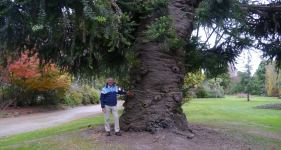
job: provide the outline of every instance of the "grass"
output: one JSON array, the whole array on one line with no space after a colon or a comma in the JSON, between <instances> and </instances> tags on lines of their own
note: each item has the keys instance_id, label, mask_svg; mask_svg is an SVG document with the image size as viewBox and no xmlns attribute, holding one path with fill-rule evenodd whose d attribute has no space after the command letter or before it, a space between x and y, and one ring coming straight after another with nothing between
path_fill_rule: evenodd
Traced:
<instances>
[{"instance_id":1,"label":"grass","mask_svg":"<svg viewBox=\"0 0 281 150\"><path fill-rule=\"evenodd\" d=\"M253 107L257 106L267 104L281 103L281 100L276 98L270 97L252 97L251 101L247 102L245 98L237 98L233 96L229 96L222 99L212 99L214 98L206 99L195 99L188 103L183 106L183 110L187 115L190 122L195 123L201 124L212 125L222 127L240 128L251 129L259 129L257 130L276 132L281 134L281 110L261 109L257 109Z\"/></svg>"},{"instance_id":2,"label":"grass","mask_svg":"<svg viewBox=\"0 0 281 150\"><path fill-rule=\"evenodd\" d=\"M244 139L252 143L258 143L262 145L274 145L281 148L281 140L277 140L272 138L257 134L250 134L250 131L256 131L264 133L277 134L281 136L281 110L257 109L253 108L256 106L274 103L281 103L281 100L276 98L264 97L253 97L249 103L245 99L228 96L228 97L221 99L194 99L190 102L185 104L182 108L187 115L189 122L193 124L199 124L220 129L226 129L229 135L234 138ZM81 119L50 128L16 135L4 138L0 138L0 149L7 150L13 149L14 150L45 150L50 149L54 150L67 149L86 149L102 149L106 146L109 149L124 149L122 144L118 145L110 145L110 143L102 145L100 143L92 141L93 137L84 137L78 134L87 129L88 125L99 125L103 124L103 115L99 115L94 118L87 118Z\"/></svg>"},{"instance_id":3,"label":"grass","mask_svg":"<svg viewBox=\"0 0 281 150\"><path fill-rule=\"evenodd\" d=\"M198 124L213 128L226 130L227 134L231 136L234 139L242 139L254 145L261 145L260 149L276 149L281 150L281 110L263 109L257 109L254 107L266 104L272 104L281 103L281 100L274 97L252 97L250 102L246 102L246 98L239 98L232 96L228 96L225 98L221 98L217 99L213 98L198 99L194 99L188 103L183 106L183 110L187 115L189 122L193 124Z\"/></svg>"},{"instance_id":4,"label":"grass","mask_svg":"<svg viewBox=\"0 0 281 150\"><path fill-rule=\"evenodd\" d=\"M103 123L103 117L104 116L100 115L94 118L85 118L74 121L68 123L62 124L58 126L50 128L38 130L39 131L34 131L20 134L12 136L10 136L6 138L0 138L0 150L1 148L2 147L6 147L11 146L15 144L20 144L24 143L28 141L37 140L44 138L53 136L63 134L67 132L75 131L81 129L87 128L90 125L98 125ZM27 149L38 149L38 145L34 144L32 145L28 145L26 148ZM20 147L24 149L26 149L24 147Z\"/></svg>"}]
</instances>

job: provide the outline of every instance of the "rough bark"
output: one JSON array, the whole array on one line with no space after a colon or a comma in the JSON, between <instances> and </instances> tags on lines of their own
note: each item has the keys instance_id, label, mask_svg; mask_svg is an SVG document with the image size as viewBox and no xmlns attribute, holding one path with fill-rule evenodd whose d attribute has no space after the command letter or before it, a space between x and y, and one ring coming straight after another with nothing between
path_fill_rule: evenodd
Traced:
<instances>
[{"instance_id":1,"label":"rough bark","mask_svg":"<svg viewBox=\"0 0 281 150\"><path fill-rule=\"evenodd\" d=\"M143 22L143 23L139 28L135 48L137 52L137 56L140 61L140 65L131 72L132 83L134 86L133 91L135 95L124 102L124 111L120 119L121 128L126 131L130 130L135 131L147 131L154 132L160 129L167 128L181 130L188 130L188 125L186 117L183 112L181 107L182 103L182 94L181 89L183 84L184 74L185 72L183 62L183 47L170 53L164 50L163 43L151 42L146 42L144 34L147 26L152 23L153 17ZM171 0L168 6L168 13L171 17L177 34L180 38L185 39L189 38L193 29L192 25L194 17L194 10L198 5L199 1L193 0Z\"/></svg>"}]
</instances>

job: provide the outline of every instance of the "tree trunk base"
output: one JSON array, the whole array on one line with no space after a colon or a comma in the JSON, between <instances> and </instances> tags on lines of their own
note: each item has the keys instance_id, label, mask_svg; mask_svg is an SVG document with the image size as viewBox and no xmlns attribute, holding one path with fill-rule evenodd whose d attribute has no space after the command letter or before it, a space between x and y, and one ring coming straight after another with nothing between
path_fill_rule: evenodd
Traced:
<instances>
[{"instance_id":1,"label":"tree trunk base","mask_svg":"<svg viewBox=\"0 0 281 150\"><path fill-rule=\"evenodd\" d=\"M138 132L143 131L147 131L153 133L157 132L163 129L171 129L181 131L190 131L188 127L188 123L185 115L182 110L181 106L181 102L182 98L180 97L177 102L174 97L181 96L181 93L163 93L159 94L161 98L160 100L153 94L146 93L146 94L139 92L135 92L135 97L128 100L122 105L126 108L120 118L120 125L122 130L127 131L134 131ZM153 98L154 95L154 100Z\"/></svg>"},{"instance_id":2,"label":"tree trunk base","mask_svg":"<svg viewBox=\"0 0 281 150\"><path fill-rule=\"evenodd\" d=\"M153 133L163 129L168 129L184 133L186 132L186 136L191 137L187 134L191 134L186 117L181 107L183 99L182 90L185 72L184 59L184 49L186 49L185 44L181 45L176 49L172 49L168 46L162 46L168 43L156 41L148 41L146 35L147 31L147 27L154 23L157 18L163 16L163 14L152 13L147 19L142 22L137 33L137 39L134 46L136 52L136 56L139 62L131 71L131 80L134 96L127 99L124 104L124 111L120 119L120 127L125 131L147 131ZM171 19L172 28L174 28L178 39L185 40L189 38L193 29L194 9L199 4L200 0L170 0L167 9L167 14Z\"/></svg>"}]
</instances>

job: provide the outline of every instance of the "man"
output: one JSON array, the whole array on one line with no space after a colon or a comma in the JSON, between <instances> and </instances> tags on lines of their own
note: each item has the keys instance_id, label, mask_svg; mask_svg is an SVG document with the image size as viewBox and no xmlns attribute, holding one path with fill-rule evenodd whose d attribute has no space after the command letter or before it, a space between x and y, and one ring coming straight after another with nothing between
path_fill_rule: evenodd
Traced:
<instances>
[{"instance_id":1,"label":"man","mask_svg":"<svg viewBox=\"0 0 281 150\"><path fill-rule=\"evenodd\" d=\"M115 135L120 136L121 136L119 124L119 119L117 107L117 94L121 94L123 95L127 93L123 91L116 86L115 83L114 79L110 77L109 79L108 77L105 87L102 88L100 99L102 110L104 112L105 118L105 125L106 135L108 136L112 135L110 133L110 111L111 111L114 117L114 125ZM127 94L130 95L129 91Z\"/></svg>"}]
</instances>

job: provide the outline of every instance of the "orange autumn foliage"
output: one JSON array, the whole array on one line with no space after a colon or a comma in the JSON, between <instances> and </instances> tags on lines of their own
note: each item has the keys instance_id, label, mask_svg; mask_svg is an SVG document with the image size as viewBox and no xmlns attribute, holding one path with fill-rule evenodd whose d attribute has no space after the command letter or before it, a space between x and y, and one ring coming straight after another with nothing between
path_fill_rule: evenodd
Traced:
<instances>
[{"instance_id":1,"label":"orange autumn foliage","mask_svg":"<svg viewBox=\"0 0 281 150\"><path fill-rule=\"evenodd\" d=\"M35 55L30 57L28 56L29 52L27 51L22 53L20 58L8 66L8 70L12 75L15 79L22 79L35 78L40 76L39 64L39 60L37 56Z\"/></svg>"},{"instance_id":2,"label":"orange autumn foliage","mask_svg":"<svg viewBox=\"0 0 281 150\"><path fill-rule=\"evenodd\" d=\"M10 80L12 83L17 85L25 89L30 90L44 92L55 90L56 90L60 91L60 95L63 96L65 92L69 89L71 81L71 80L70 76L66 73L65 72L61 72L55 64L48 64L46 65L42 68L40 68L40 61L37 55L36 54L31 56L29 56L30 52L26 51L22 53L20 58L14 62L9 64L8 66L8 70L10 75Z\"/></svg>"}]
</instances>

